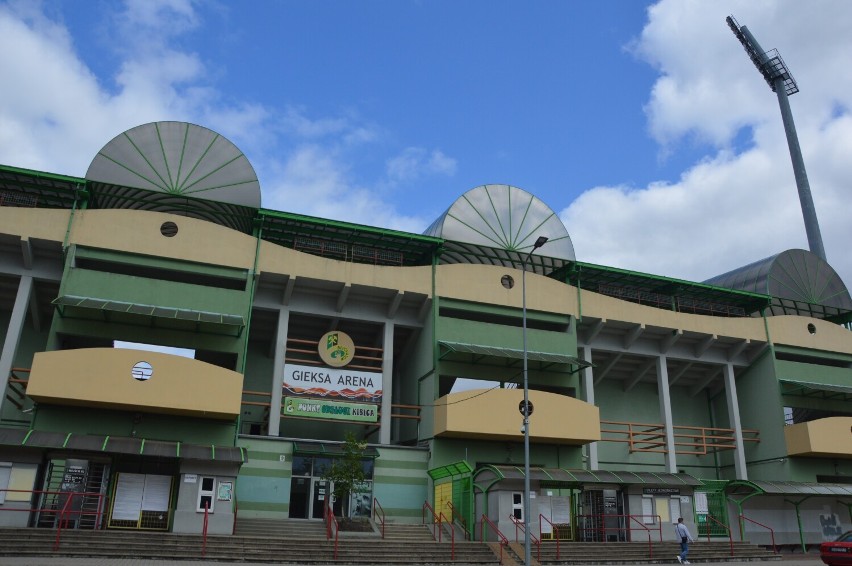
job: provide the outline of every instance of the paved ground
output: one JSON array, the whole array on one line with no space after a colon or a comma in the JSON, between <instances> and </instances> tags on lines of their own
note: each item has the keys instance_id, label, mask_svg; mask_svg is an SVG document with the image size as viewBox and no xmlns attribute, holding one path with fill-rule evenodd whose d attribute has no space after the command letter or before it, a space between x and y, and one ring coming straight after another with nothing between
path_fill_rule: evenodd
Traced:
<instances>
[{"instance_id":1,"label":"paved ground","mask_svg":"<svg viewBox=\"0 0 852 566\"><path fill-rule=\"evenodd\" d=\"M269 566L269 563L261 564L238 562L152 560L144 559L94 559L39 557L31 558L8 557L0 557L0 565L5 566L238 566ZM800 555L784 555L783 560L780 564L784 566L820 566L822 562L816 554ZM751 566L779 564L778 562L702 562L694 564L704 566L730 566L747 564ZM457 562L454 566L466 566ZM673 556L672 563L676 563Z\"/></svg>"}]
</instances>

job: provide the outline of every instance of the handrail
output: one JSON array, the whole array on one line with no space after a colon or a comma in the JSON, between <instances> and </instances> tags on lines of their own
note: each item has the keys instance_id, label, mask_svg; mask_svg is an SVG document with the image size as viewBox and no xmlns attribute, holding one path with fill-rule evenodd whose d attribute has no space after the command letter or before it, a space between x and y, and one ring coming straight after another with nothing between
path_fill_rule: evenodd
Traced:
<instances>
[{"instance_id":1,"label":"handrail","mask_svg":"<svg viewBox=\"0 0 852 566\"><path fill-rule=\"evenodd\" d=\"M601 420L601 442L626 443L630 452L643 452L668 453L665 443L665 425L661 423L650 423ZM675 425L673 429L675 452L679 454L705 455L720 450L736 449L737 445L733 429L683 425ZM743 429L742 442L760 443L760 429Z\"/></svg>"},{"instance_id":2,"label":"handrail","mask_svg":"<svg viewBox=\"0 0 852 566\"><path fill-rule=\"evenodd\" d=\"M440 542L440 518L435 512L433 508L428 501L424 501L424 504L422 508L421 518L424 525L426 524L426 510L428 509L431 514L432 518L432 526L430 526L430 530L433 536L433 540ZM434 527L435 523L439 525L438 532L437 536L436 536Z\"/></svg>"},{"instance_id":3,"label":"handrail","mask_svg":"<svg viewBox=\"0 0 852 566\"><path fill-rule=\"evenodd\" d=\"M385 536L385 512L378 499L374 497L373 500L373 518L374 522L379 522L381 525L381 537L384 538ZM381 513L380 520L379 519L379 513Z\"/></svg>"},{"instance_id":4,"label":"handrail","mask_svg":"<svg viewBox=\"0 0 852 566\"><path fill-rule=\"evenodd\" d=\"M634 521L647 531L648 536L649 554L649 558L653 558L653 549L651 537L651 532L649 528L638 520L635 516L629 514L629 520Z\"/></svg>"},{"instance_id":5,"label":"handrail","mask_svg":"<svg viewBox=\"0 0 852 566\"><path fill-rule=\"evenodd\" d=\"M508 539L502 534L494 523L484 514L482 514L480 522L480 540L484 543L486 543L485 530L485 525L487 524L494 530L495 534L498 538L500 549L500 558L499 563L503 565L503 548L508 547L509 543Z\"/></svg>"},{"instance_id":6,"label":"handrail","mask_svg":"<svg viewBox=\"0 0 852 566\"><path fill-rule=\"evenodd\" d=\"M624 532L626 537L634 530L638 530L638 528L627 526L634 521L647 531L658 530L659 540L662 541L662 521L660 515L630 514L590 514L588 515L577 515L576 520L578 532L595 531L601 532L605 536L608 531L617 531ZM637 518L653 517L657 528L655 529L650 529ZM625 526L621 526L621 522L619 520L619 526L606 526L605 519L622 519L626 519ZM586 522L585 519L589 519L593 522L599 519L601 527L580 527L579 525Z\"/></svg>"},{"instance_id":7,"label":"handrail","mask_svg":"<svg viewBox=\"0 0 852 566\"><path fill-rule=\"evenodd\" d=\"M451 538L451 560L454 561L455 559L455 530L451 521L441 512L438 517L439 520L438 527L440 533L442 530L442 521L445 521L450 524L451 528L450 530ZM440 537L439 540L440 543Z\"/></svg>"},{"instance_id":8,"label":"handrail","mask_svg":"<svg viewBox=\"0 0 852 566\"><path fill-rule=\"evenodd\" d=\"M446 505L451 509L451 517L453 520L451 525L454 529L456 519L458 521L465 535L465 540L471 540L471 534L469 530L466 525L464 518L457 512L451 500L447 500Z\"/></svg>"},{"instance_id":9,"label":"handrail","mask_svg":"<svg viewBox=\"0 0 852 566\"><path fill-rule=\"evenodd\" d=\"M59 519L57 525L57 531L53 550L55 551L59 548L61 536L61 532L63 524L67 519L66 513L70 505L73 500L73 493L66 501L59 515Z\"/></svg>"},{"instance_id":10,"label":"handrail","mask_svg":"<svg viewBox=\"0 0 852 566\"><path fill-rule=\"evenodd\" d=\"M754 520L744 516L741 513L738 517L742 520L745 520L769 530L771 535L772 545L774 554L778 554L777 548L775 543L774 530L770 527Z\"/></svg>"},{"instance_id":11,"label":"handrail","mask_svg":"<svg viewBox=\"0 0 852 566\"><path fill-rule=\"evenodd\" d=\"M31 508L0 508L0 511L35 512L52 513L57 514L57 531L53 551L57 550L60 545L62 528L67 528L67 524L69 520L68 515L73 514L81 517L85 515L95 515L95 527L102 528L100 517L103 515L103 501L104 495L97 492L72 492L64 491L50 492L39 490L2 489L0 492L14 492L35 494L36 493L57 495L61 497L68 496L61 510L51 509ZM73 503L75 497L88 498L93 497L98 499L97 511L83 511L82 508L78 510L72 509Z\"/></svg>"},{"instance_id":12,"label":"handrail","mask_svg":"<svg viewBox=\"0 0 852 566\"><path fill-rule=\"evenodd\" d=\"M337 561L338 553L339 529L339 525L334 514L333 509L329 503L330 497L327 497L324 506L324 518L326 525L327 540L332 538L332 532L334 532L334 552L333 557Z\"/></svg>"},{"instance_id":13,"label":"handrail","mask_svg":"<svg viewBox=\"0 0 852 566\"><path fill-rule=\"evenodd\" d=\"M543 529L542 520L546 521L550 525L552 533L557 533L557 526L548 519L541 513L539 516L539 532L542 533ZM559 560L560 556L560 541L558 536L554 537L556 541L556 560ZM540 563L540 557L539 560Z\"/></svg>"},{"instance_id":14,"label":"handrail","mask_svg":"<svg viewBox=\"0 0 852 566\"><path fill-rule=\"evenodd\" d=\"M204 513L202 533L202 549L201 554L203 558L206 554L207 534L208 530L209 514L209 503L205 500L204 507Z\"/></svg>"},{"instance_id":15,"label":"handrail","mask_svg":"<svg viewBox=\"0 0 852 566\"><path fill-rule=\"evenodd\" d=\"M733 545L732 532L729 526L717 520L716 518L709 514L706 515L707 521L707 538L710 543L710 521L712 521L727 531L729 536L730 550L730 555L734 557L734 549Z\"/></svg>"},{"instance_id":16,"label":"handrail","mask_svg":"<svg viewBox=\"0 0 852 566\"><path fill-rule=\"evenodd\" d=\"M526 532L526 525L514 516L514 514L509 514L509 518L515 526L516 543L520 542L518 539L518 531L519 527ZM530 531L529 536L532 541L537 547L537 559L540 563L541 559L541 541Z\"/></svg>"}]
</instances>

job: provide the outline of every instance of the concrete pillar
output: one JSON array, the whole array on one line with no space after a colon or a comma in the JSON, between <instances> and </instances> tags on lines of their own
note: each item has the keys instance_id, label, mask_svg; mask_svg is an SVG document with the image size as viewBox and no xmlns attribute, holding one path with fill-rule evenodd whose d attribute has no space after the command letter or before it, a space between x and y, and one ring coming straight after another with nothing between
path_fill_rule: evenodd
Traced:
<instances>
[{"instance_id":1,"label":"concrete pillar","mask_svg":"<svg viewBox=\"0 0 852 566\"><path fill-rule=\"evenodd\" d=\"M588 403L593 405L595 404L593 367L585 367L582 372L583 378L584 400ZM588 464L590 470L599 470L598 455L598 442L593 442L587 445L588 455ZM591 346L587 345L582 347L582 359L588 363L592 363L592 353Z\"/></svg>"},{"instance_id":2,"label":"concrete pillar","mask_svg":"<svg viewBox=\"0 0 852 566\"><path fill-rule=\"evenodd\" d=\"M0 357L0 408L5 399L8 380L14 361L15 356L23 329L33 285L33 280L31 276L21 276L16 297Z\"/></svg>"},{"instance_id":3,"label":"concrete pillar","mask_svg":"<svg viewBox=\"0 0 852 566\"><path fill-rule=\"evenodd\" d=\"M379 438L381 444L391 444L391 421L393 390L394 332L394 322L387 321L384 326L383 349L382 378L382 391L381 410L380 433Z\"/></svg>"},{"instance_id":4,"label":"concrete pillar","mask_svg":"<svg viewBox=\"0 0 852 566\"><path fill-rule=\"evenodd\" d=\"M393 332L394 326L393 322L387 321L385 325L384 348L384 354L382 362L382 419L379 425L379 442L383 444L390 444L391 424L391 416L393 401Z\"/></svg>"},{"instance_id":5,"label":"concrete pillar","mask_svg":"<svg viewBox=\"0 0 852 566\"><path fill-rule=\"evenodd\" d=\"M733 364L727 363L723 367L727 407L731 426L734 430L736 447L734 457L734 462L736 479L741 480L747 480L747 469L744 451L743 437L739 409Z\"/></svg>"},{"instance_id":6,"label":"concrete pillar","mask_svg":"<svg viewBox=\"0 0 852 566\"><path fill-rule=\"evenodd\" d=\"M657 359L656 366L658 386L658 392L660 407L660 413L664 422L666 450L666 471L670 473L677 473L677 461L675 449L673 417L672 419L670 392L667 368L667 359L665 355L660 355Z\"/></svg>"},{"instance_id":7,"label":"concrete pillar","mask_svg":"<svg viewBox=\"0 0 852 566\"><path fill-rule=\"evenodd\" d=\"M268 427L268 435L273 436L279 436L280 430L280 418L282 403L285 359L289 322L289 310L281 309L279 313L276 334L273 374Z\"/></svg>"}]
</instances>

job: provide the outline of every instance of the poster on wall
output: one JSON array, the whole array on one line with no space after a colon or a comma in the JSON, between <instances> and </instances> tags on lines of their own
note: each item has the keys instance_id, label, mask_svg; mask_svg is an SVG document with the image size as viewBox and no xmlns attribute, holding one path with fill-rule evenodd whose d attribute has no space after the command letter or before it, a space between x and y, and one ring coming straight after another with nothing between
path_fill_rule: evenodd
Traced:
<instances>
[{"instance_id":1,"label":"poster on wall","mask_svg":"<svg viewBox=\"0 0 852 566\"><path fill-rule=\"evenodd\" d=\"M354 401L380 403L382 396L382 374L377 372L369 372L340 368L330 368L291 364L285 364L283 384L284 395L319 397L347 401Z\"/></svg>"}]
</instances>

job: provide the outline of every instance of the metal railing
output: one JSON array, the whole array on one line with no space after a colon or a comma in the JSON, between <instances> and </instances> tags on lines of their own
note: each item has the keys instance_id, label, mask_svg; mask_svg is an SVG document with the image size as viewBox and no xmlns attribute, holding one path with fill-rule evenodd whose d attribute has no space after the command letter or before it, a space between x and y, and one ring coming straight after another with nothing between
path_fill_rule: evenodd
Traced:
<instances>
[{"instance_id":1,"label":"metal railing","mask_svg":"<svg viewBox=\"0 0 852 566\"><path fill-rule=\"evenodd\" d=\"M500 550L499 563L503 565L503 553L504 547L508 547L509 543L508 539L502 534L494 523L484 514L482 514L480 522L480 539L483 543L487 543L485 526L489 526L493 530L499 544Z\"/></svg>"},{"instance_id":2,"label":"metal railing","mask_svg":"<svg viewBox=\"0 0 852 566\"><path fill-rule=\"evenodd\" d=\"M601 420L601 441L627 443L630 453L639 452L667 453L665 425L660 423L643 423ZM675 441L675 453L687 455L705 455L721 450L736 449L735 430L723 428L675 425L672 430ZM760 442L758 429L743 429L743 442Z\"/></svg>"},{"instance_id":3,"label":"metal railing","mask_svg":"<svg viewBox=\"0 0 852 566\"><path fill-rule=\"evenodd\" d=\"M429 520L430 518L429 528L434 540L438 542L440 535L440 517L436 514L434 509L428 501L424 501L421 514L422 524L427 525L427 510L429 513ZM435 525L438 525L438 531L435 530Z\"/></svg>"},{"instance_id":4,"label":"metal railing","mask_svg":"<svg viewBox=\"0 0 852 566\"><path fill-rule=\"evenodd\" d=\"M204 508L204 512L202 532L202 547L201 554L203 558L206 554L207 538L209 518L209 503L205 501Z\"/></svg>"},{"instance_id":5,"label":"metal railing","mask_svg":"<svg viewBox=\"0 0 852 566\"><path fill-rule=\"evenodd\" d=\"M653 558L653 549L651 537L651 530L643 523L639 521L636 517L632 515L628 515L630 522L634 521L642 527L646 531L648 536L649 558ZM630 534L632 535L632 530ZM632 536L630 537L632 541Z\"/></svg>"},{"instance_id":6,"label":"metal railing","mask_svg":"<svg viewBox=\"0 0 852 566\"><path fill-rule=\"evenodd\" d=\"M373 520L381 525L381 537L384 538L385 536L385 512L378 499L374 497L373 500Z\"/></svg>"},{"instance_id":7,"label":"metal railing","mask_svg":"<svg viewBox=\"0 0 852 566\"><path fill-rule=\"evenodd\" d=\"M0 508L0 511L18 511L52 513L56 514L56 535L53 550L57 551L60 545L62 529L68 529L68 524L75 516L78 520L86 515L95 515L95 525L102 529L102 523L104 495L96 492L53 492L34 490L5 490L0 491L25 493L47 495L59 495L60 501L63 497L67 498L61 509L52 509L30 508L24 509ZM88 498L94 498L97 502L96 511L84 511L82 507L83 503ZM81 498L81 508L75 508L74 502L77 497Z\"/></svg>"},{"instance_id":8,"label":"metal railing","mask_svg":"<svg viewBox=\"0 0 852 566\"><path fill-rule=\"evenodd\" d=\"M632 530L641 530L637 527L627 526L634 521L640 525L641 529L649 533L649 542L651 530L658 530L659 540L662 541L662 522L659 515L605 514L591 514L587 515L576 515L577 530L582 533L580 539L585 540L587 532L600 533L602 542L606 542L606 535L614 532L619 533L623 532L625 540L632 540ZM656 529L651 529L644 524L640 519L644 517L652 517L657 526ZM613 519L618 519L618 524L614 526L611 523ZM584 526L588 524L596 526ZM610 524L606 523L610 520Z\"/></svg>"},{"instance_id":9,"label":"metal railing","mask_svg":"<svg viewBox=\"0 0 852 566\"><path fill-rule=\"evenodd\" d=\"M744 520L769 530L771 537L773 552L775 554L779 553L778 552L775 541L774 532L772 528L768 526L753 520L741 514L737 516L742 520L740 521ZM744 536L744 530L745 529L741 528L741 541Z\"/></svg>"},{"instance_id":10,"label":"metal railing","mask_svg":"<svg viewBox=\"0 0 852 566\"><path fill-rule=\"evenodd\" d=\"M539 533L542 534L543 532L543 521L547 523L550 527L552 533L556 534L559 528L542 514L539 514ZM560 560L560 539L557 535L553 538L556 542L556 560ZM540 562L540 556L539 559Z\"/></svg>"},{"instance_id":11,"label":"metal railing","mask_svg":"<svg viewBox=\"0 0 852 566\"><path fill-rule=\"evenodd\" d=\"M719 521L710 514L706 515L707 520L705 524L707 528L707 539L709 543L711 539L711 534L710 523L711 521L715 523L722 528L728 532L730 548L730 555L734 557L734 548L733 543L732 532L729 526Z\"/></svg>"},{"instance_id":12,"label":"metal railing","mask_svg":"<svg viewBox=\"0 0 852 566\"><path fill-rule=\"evenodd\" d=\"M518 533L519 529L525 532L526 528L526 525L512 514L510 514L509 518L515 526L515 531L516 543L520 542L519 540ZM529 536L531 541L536 545L537 549L537 559L540 563L541 559L541 541L530 531Z\"/></svg>"},{"instance_id":13,"label":"metal railing","mask_svg":"<svg viewBox=\"0 0 852 566\"><path fill-rule=\"evenodd\" d=\"M333 509L329 503L329 497L327 497L324 507L324 519L326 526L326 531L327 539L331 541L332 537L334 541L334 551L333 556L336 561L338 556L339 536L339 525L335 516Z\"/></svg>"},{"instance_id":14,"label":"metal railing","mask_svg":"<svg viewBox=\"0 0 852 566\"><path fill-rule=\"evenodd\" d=\"M450 517L452 520L452 527L454 528L456 524L461 528L464 534L466 540L471 540L471 534L468 528L464 519L456 510L451 500L446 501L446 505L450 510Z\"/></svg>"}]
</instances>

